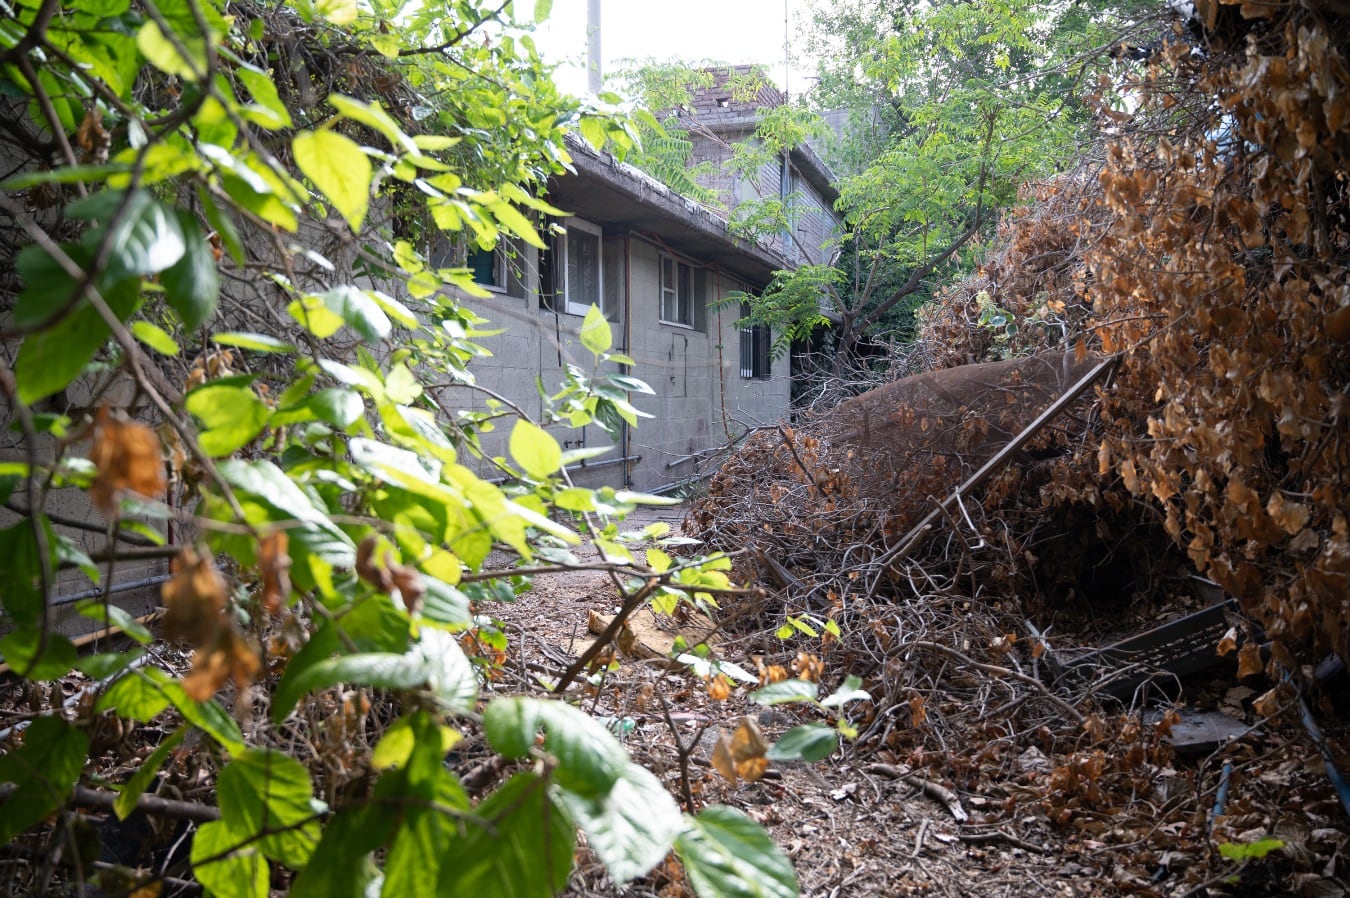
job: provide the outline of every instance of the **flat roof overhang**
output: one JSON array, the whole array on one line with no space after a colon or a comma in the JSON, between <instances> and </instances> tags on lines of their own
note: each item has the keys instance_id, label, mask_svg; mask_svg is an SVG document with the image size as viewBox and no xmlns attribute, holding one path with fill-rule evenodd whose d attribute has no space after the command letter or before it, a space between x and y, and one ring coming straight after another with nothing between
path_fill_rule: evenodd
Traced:
<instances>
[{"instance_id":1,"label":"flat roof overhang","mask_svg":"<svg viewBox=\"0 0 1350 898\"><path fill-rule=\"evenodd\" d=\"M699 262L711 262L757 289L766 286L775 271L792 267L788 261L765 246L730 234L725 219L607 154L603 155L569 140L575 173L550 179L547 201L564 211L601 226L607 234L630 232L649 237Z\"/></svg>"}]
</instances>

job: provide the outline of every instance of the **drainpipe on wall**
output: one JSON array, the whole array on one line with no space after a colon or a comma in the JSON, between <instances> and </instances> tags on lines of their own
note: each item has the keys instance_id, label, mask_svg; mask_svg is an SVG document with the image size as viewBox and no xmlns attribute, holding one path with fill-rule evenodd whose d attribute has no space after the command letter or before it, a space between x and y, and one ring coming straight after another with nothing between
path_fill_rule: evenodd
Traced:
<instances>
[{"instance_id":1,"label":"drainpipe on wall","mask_svg":"<svg viewBox=\"0 0 1350 898\"><path fill-rule=\"evenodd\" d=\"M625 232L623 240L624 275L622 308L623 306L623 342L622 351L627 355L632 356L631 341L632 336L631 317L631 232ZM631 431L629 423L625 420L622 424L621 431L620 450L623 457L624 486L631 488L633 484L631 473L630 460L632 456ZM626 391L627 401L632 402L632 391ZM623 366L628 374L632 373L631 366ZM597 5L600 0L590 0Z\"/></svg>"},{"instance_id":2,"label":"drainpipe on wall","mask_svg":"<svg viewBox=\"0 0 1350 898\"><path fill-rule=\"evenodd\" d=\"M786 216L790 192L790 151L785 150L782 154L782 164L780 174L780 199ZM781 235L783 242L783 255L791 261L790 253L792 253L793 244L792 239L792 223L789 219L785 224L784 229Z\"/></svg>"}]
</instances>

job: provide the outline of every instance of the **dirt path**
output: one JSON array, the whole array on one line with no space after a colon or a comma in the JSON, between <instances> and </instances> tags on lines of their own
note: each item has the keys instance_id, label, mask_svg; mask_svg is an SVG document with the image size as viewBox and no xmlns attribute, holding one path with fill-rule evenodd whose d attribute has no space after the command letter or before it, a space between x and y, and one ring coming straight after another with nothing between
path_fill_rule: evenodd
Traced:
<instances>
[{"instance_id":1,"label":"dirt path","mask_svg":"<svg viewBox=\"0 0 1350 898\"><path fill-rule=\"evenodd\" d=\"M820 763L777 765L755 784L730 784L709 765L717 731L731 732L743 716L753 714L771 741L793 726L819 717L783 706L767 710L750 702L741 688L725 701L712 701L703 679L658 660L620 657L620 666L596 685L584 686L586 708L615 722L631 752L664 779L675 796L684 794L678 744L689 747L687 788L697 804L723 803L735 806L766 826L794 861L805 897L912 895L967 896L1083 896L1103 893L1096 871L1074 860L1076 852L1090 850L1052 837L1044 818L1008 819L1006 796L959 795L969 820L959 824L948 809L917 786L868 769L877 759L838 752ZM499 613L530 669L556 671L583 652L595 637L587 630L590 613L613 614L617 604L617 591L603 571L577 571L538 580L531 590ZM688 895L682 884L660 869L644 883L619 892L608 881L600 864L580 865L570 895ZM718 639L719 656L754 671L753 655L775 649L762 657L766 664L789 664L796 649L756 635ZM621 526L636 531L655 521L666 521L677 531L685 508L640 509ZM827 668L823 681L827 689L837 685L848 671Z\"/></svg>"}]
</instances>

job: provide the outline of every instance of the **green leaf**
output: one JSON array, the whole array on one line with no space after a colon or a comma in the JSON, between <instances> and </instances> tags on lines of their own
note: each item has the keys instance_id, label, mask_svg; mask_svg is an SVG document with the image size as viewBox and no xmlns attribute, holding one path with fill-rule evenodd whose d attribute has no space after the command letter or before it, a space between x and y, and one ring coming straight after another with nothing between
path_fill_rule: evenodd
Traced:
<instances>
[{"instance_id":1,"label":"green leaf","mask_svg":"<svg viewBox=\"0 0 1350 898\"><path fill-rule=\"evenodd\" d=\"M498 200L489 204L489 209L498 222L502 226L526 243L539 249L547 249L547 246L539 236L529 219L508 202Z\"/></svg>"},{"instance_id":2,"label":"green leaf","mask_svg":"<svg viewBox=\"0 0 1350 898\"><path fill-rule=\"evenodd\" d=\"M210 320L217 306L220 290L220 275L213 251L197 225L195 217L185 210L176 210L176 217L186 245L182 257L162 274L161 283L165 291L165 300L178 315L187 329L195 330Z\"/></svg>"},{"instance_id":3,"label":"green leaf","mask_svg":"<svg viewBox=\"0 0 1350 898\"><path fill-rule=\"evenodd\" d=\"M66 674L75 666L78 656L74 646L68 638L54 634L47 637L44 644L39 629L24 627L15 629L0 639L0 653L12 669L30 680L39 681L54 680Z\"/></svg>"},{"instance_id":4,"label":"green leaf","mask_svg":"<svg viewBox=\"0 0 1350 898\"><path fill-rule=\"evenodd\" d=\"M514 898L550 898L566 884L572 865L575 830L565 815L549 801L544 781L531 772L516 775L474 809L475 821L466 822L466 833L451 842L442 857L437 893L443 895L510 896Z\"/></svg>"},{"instance_id":5,"label":"green leaf","mask_svg":"<svg viewBox=\"0 0 1350 898\"><path fill-rule=\"evenodd\" d=\"M65 388L79 375L110 334L109 328L97 311L86 302L80 301L72 312L54 325L25 337L14 366L20 401L30 405ZM128 279L102 290L103 298L119 321L126 321L141 303L137 282ZM70 294L68 290L53 296L63 299Z\"/></svg>"},{"instance_id":6,"label":"green leaf","mask_svg":"<svg viewBox=\"0 0 1350 898\"><path fill-rule=\"evenodd\" d=\"M57 717L37 717L25 730L23 742L18 748L9 748L4 756L0 756L0 783L12 783L15 789L0 803L0 844L7 844L16 836L42 820L66 801L84 766L90 745L83 732Z\"/></svg>"},{"instance_id":7,"label":"green leaf","mask_svg":"<svg viewBox=\"0 0 1350 898\"><path fill-rule=\"evenodd\" d=\"M509 758L524 758L535 747L535 735L541 729L545 732L544 749L558 760L554 779L560 786L584 798L602 798L625 773L631 763L624 748L604 726L580 710L560 701L513 697L496 699L489 704L484 714L484 727L489 742L495 750Z\"/></svg>"},{"instance_id":8,"label":"green leaf","mask_svg":"<svg viewBox=\"0 0 1350 898\"><path fill-rule=\"evenodd\" d=\"M289 530L293 559L297 549L316 555L328 564L338 567L351 567L355 562L355 546L350 537L330 519L325 511L315 506L311 499L283 472L271 462L264 460L249 462L228 459L219 465L220 472L234 487L251 495L275 512L269 519L275 521L297 520L305 524Z\"/></svg>"},{"instance_id":9,"label":"green leaf","mask_svg":"<svg viewBox=\"0 0 1350 898\"><path fill-rule=\"evenodd\" d=\"M132 670L112 684L99 698L95 707L98 712L114 711L121 717L141 722L148 722L172 704L160 684L153 681L147 673L139 670Z\"/></svg>"},{"instance_id":10,"label":"green leaf","mask_svg":"<svg viewBox=\"0 0 1350 898\"><path fill-rule=\"evenodd\" d=\"M360 395L353 391L341 388L326 388L315 393L306 400L303 406L311 411L317 419L344 431L362 417L366 408Z\"/></svg>"},{"instance_id":11,"label":"green leaf","mask_svg":"<svg viewBox=\"0 0 1350 898\"><path fill-rule=\"evenodd\" d=\"M20 173L0 181L0 189L9 192L24 190L45 184L71 184L81 182L98 182L111 175L125 173L131 171L131 166L119 162L100 165L86 165L64 166L48 171L36 171Z\"/></svg>"},{"instance_id":12,"label":"green leaf","mask_svg":"<svg viewBox=\"0 0 1350 898\"><path fill-rule=\"evenodd\" d=\"M657 777L642 767L630 763L607 794L598 798L584 798L562 788L554 795L587 837L587 842L605 865L616 883L622 884L648 872L664 858L682 827L682 817L678 806Z\"/></svg>"},{"instance_id":13,"label":"green leaf","mask_svg":"<svg viewBox=\"0 0 1350 898\"><path fill-rule=\"evenodd\" d=\"M437 152L452 148L462 142L462 138L445 135L427 134L413 135L412 141L418 149L427 152Z\"/></svg>"},{"instance_id":14,"label":"green leaf","mask_svg":"<svg viewBox=\"0 0 1350 898\"><path fill-rule=\"evenodd\" d=\"M46 565L49 577L53 575L50 559L40 554L32 520L21 520L0 531L0 556L5 562L0 568L0 604L14 622L25 628L38 628L46 608L46 601L42 588L42 570ZM37 521L50 532L47 517L43 514Z\"/></svg>"},{"instance_id":15,"label":"green leaf","mask_svg":"<svg viewBox=\"0 0 1350 898\"><path fill-rule=\"evenodd\" d=\"M314 8L316 12L334 25L341 26L351 25L356 19L359 11L356 0L314 0Z\"/></svg>"},{"instance_id":16,"label":"green leaf","mask_svg":"<svg viewBox=\"0 0 1350 898\"><path fill-rule=\"evenodd\" d=\"M202 424L204 429L199 438L202 448L213 457L224 457L232 454L256 438L266 425L271 413L270 409L249 387L208 384L188 394L185 401L186 407Z\"/></svg>"},{"instance_id":17,"label":"green leaf","mask_svg":"<svg viewBox=\"0 0 1350 898\"><path fill-rule=\"evenodd\" d=\"M292 146L296 163L302 171L328 199L349 224L354 232L359 232L368 209L372 171L370 160L355 142L334 131L302 132L294 138Z\"/></svg>"},{"instance_id":18,"label":"green leaf","mask_svg":"<svg viewBox=\"0 0 1350 898\"><path fill-rule=\"evenodd\" d=\"M369 886L378 874L370 856L387 838L392 825L392 815L386 808L357 805L343 810L324 828L323 837L311 856L308 864L297 878L289 893L290 898L367 898Z\"/></svg>"},{"instance_id":19,"label":"green leaf","mask_svg":"<svg viewBox=\"0 0 1350 898\"><path fill-rule=\"evenodd\" d=\"M80 614L85 617L118 628L126 635L142 645L147 645L154 639L150 630L123 608L110 604L105 605L100 599L82 600L77 607Z\"/></svg>"},{"instance_id":20,"label":"green leaf","mask_svg":"<svg viewBox=\"0 0 1350 898\"><path fill-rule=\"evenodd\" d=\"M265 856L297 869L305 865L320 836L309 773L297 760L277 750L252 748L240 754L221 771L217 784L217 798L223 817L235 830L256 834L272 831L257 843Z\"/></svg>"},{"instance_id":21,"label":"green leaf","mask_svg":"<svg viewBox=\"0 0 1350 898\"><path fill-rule=\"evenodd\" d=\"M103 229L112 228L108 239L113 249L102 282L113 283L130 277L155 275L179 262L186 250L184 234L174 211L153 197L147 190L137 189L124 199L121 191L104 191L70 204L67 208L68 214L75 218L100 221L104 227L92 229L85 236L86 245L93 247L104 238ZM108 222L119 207L122 213Z\"/></svg>"},{"instance_id":22,"label":"green leaf","mask_svg":"<svg viewBox=\"0 0 1350 898\"><path fill-rule=\"evenodd\" d=\"M632 376L621 374L609 374L606 379L611 383L625 390L650 395L655 395L653 388L644 381Z\"/></svg>"},{"instance_id":23,"label":"green leaf","mask_svg":"<svg viewBox=\"0 0 1350 898\"><path fill-rule=\"evenodd\" d=\"M251 65L241 64L236 66L235 73L253 97L253 103L243 110L245 117L262 127L272 130L291 127L292 119L289 111L280 98L271 75Z\"/></svg>"},{"instance_id":24,"label":"green leaf","mask_svg":"<svg viewBox=\"0 0 1350 898\"><path fill-rule=\"evenodd\" d=\"M710 806L694 817L685 817L689 828L676 840L676 851L684 865L690 883L699 898L797 898L799 890L796 876L789 860L762 827L736 809L720 806Z\"/></svg>"},{"instance_id":25,"label":"green leaf","mask_svg":"<svg viewBox=\"0 0 1350 898\"><path fill-rule=\"evenodd\" d=\"M287 310L292 317L318 339L327 339L337 332L345 323L342 316L328 307L321 296L307 295L288 303Z\"/></svg>"},{"instance_id":26,"label":"green leaf","mask_svg":"<svg viewBox=\"0 0 1350 898\"><path fill-rule=\"evenodd\" d=\"M233 755L243 750L243 737L238 725L214 699L199 703L188 698L180 683L157 668L140 668L129 670L101 695L95 707L98 712L113 710L120 716L146 723L169 706L174 706L188 723L204 731Z\"/></svg>"},{"instance_id":27,"label":"green leaf","mask_svg":"<svg viewBox=\"0 0 1350 898\"><path fill-rule=\"evenodd\" d=\"M274 720L284 719L300 696L317 689L327 688L340 683L362 684L392 690L405 690L426 686L447 710L462 713L472 710L477 693L477 681L472 666L451 634L426 626L419 642L406 653L376 652L353 654L316 661L288 680L284 698L280 690L273 704Z\"/></svg>"},{"instance_id":28,"label":"green leaf","mask_svg":"<svg viewBox=\"0 0 1350 898\"><path fill-rule=\"evenodd\" d=\"M187 732L186 727L179 727L169 738L165 739L136 771L119 792L114 801L114 812L119 820L125 820L135 809L140 798L151 783L172 750L181 743Z\"/></svg>"},{"instance_id":29,"label":"green leaf","mask_svg":"<svg viewBox=\"0 0 1350 898\"><path fill-rule=\"evenodd\" d=\"M1286 843L1282 840L1273 838L1265 838L1246 843L1219 843L1218 848L1220 855L1229 860L1242 861L1264 858L1272 852L1282 849Z\"/></svg>"},{"instance_id":30,"label":"green leaf","mask_svg":"<svg viewBox=\"0 0 1350 898\"><path fill-rule=\"evenodd\" d=\"M343 285L332 289L322 294L323 303L367 342L376 343L388 336L392 328L389 318L377 303L364 291L349 285Z\"/></svg>"},{"instance_id":31,"label":"green leaf","mask_svg":"<svg viewBox=\"0 0 1350 898\"><path fill-rule=\"evenodd\" d=\"M106 679L110 680L143 654L140 650L133 650L126 652L117 652L101 653L80 657L76 667L89 678L99 680Z\"/></svg>"},{"instance_id":32,"label":"green leaf","mask_svg":"<svg viewBox=\"0 0 1350 898\"><path fill-rule=\"evenodd\" d=\"M535 0L534 19L536 24L544 22L550 15L553 3L553 0Z\"/></svg>"},{"instance_id":33,"label":"green leaf","mask_svg":"<svg viewBox=\"0 0 1350 898\"><path fill-rule=\"evenodd\" d=\"M526 419L518 419L513 428L509 441L511 455L526 473L535 480L545 480L557 473L562 465L562 450L557 441L551 434Z\"/></svg>"},{"instance_id":34,"label":"green leaf","mask_svg":"<svg viewBox=\"0 0 1350 898\"><path fill-rule=\"evenodd\" d=\"M192 841L191 858L195 877L213 898L268 898L269 867L253 834L223 819L203 824L199 827Z\"/></svg>"},{"instance_id":35,"label":"green leaf","mask_svg":"<svg viewBox=\"0 0 1350 898\"><path fill-rule=\"evenodd\" d=\"M210 193L203 189L198 189L198 197L208 222L224 247L236 264L242 266L245 258L242 240L231 216L227 211L222 210Z\"/></svg>"},{"instance_id":36,"label":"green leaf","mask_svg":"<svg viewBox=\"0 0 1350 898\"><path fill-rule=\"evenodd\" d=\"M848 702L857 700L870 701L871 697L869 693L861 688L862 679L850 674L836 691L821 702L824 707L840 707Z\"/></svg>"},{"instance_id":37,"label":"green leaf","mask_svg":"<svg viewBox=\"0 0 1350 898\"><path fill-rule=\"evenodd\" d=\"M180 348L171 335L158 326L148 321L141 320L132 323L131 330L134 336L143 343L163 355L172 357L179 354Z\"/></svg>"},{"instance_id":38,"label":"green leaf","mask_svg":"<svg viewBox=\"0 0 1350 898\"><path fill-rule=\"evenodd\" d=\"M453 627L464 627L471 623L473 618L468 597L454 586L439 579L431 579L426 582L427 591L423 598L422 614L429 620Z\"/></svg>"},{"instance_id":39,"label":"green leaf","mask_svg":"<svg viewBox=\"0 0 1350 898\"><path fill-rule=\"evenodd\" d=\"M241 332L220 332L211 335L212 341L219 344L268 353L294 353L297 349L291 344L267 335Z\"/></svg>"},{"instance_id":40,"label":"green leaf","mask_svg":"<svg viewBox=\"0 0 1350 898\"><path fill-rule=\"evenodd\" d=\"M467 658L455 637L446 631L429 627L423 627L417 650L425 662L427 687L448 712L464 714L473 711L477 696L477 677L472 664Z\"/></svg>"},{"instance_id":41,"label":"green leaf","mask_svg":"<svg viewBox=\"0 0 1350 898\"><path fill-rule=\"evenodd\" d=\"M813 682L797 679L790 679L769 684L751 693L750 698L758 704L770 706L791 702L807 702L814 701L818 693L818 686Z\"/></svg>"},{"instance_id":42,"label":"green leaf","mask_svg":"<svg viewBox=\"0 0 1350 898\"><path fill-rule=\"evenodd\" d=\"M607 351L612 345L613 339L611 326L597 305L592 305L588 310L583 321L579 336L583 345L597 356Z\"/></svg>"},{"instance_id":43,"label":"green leaf","mask_svg":"<svg viewBox=\"0 0 1350 898\"><path fill-rule=\"evenodd\" d=\"M414 154L418 153L419 146L382 107L378 102L368 103L340 94L332 94L327 98L331 105L346 117L362 123L372 128L387 138L395 148Z\"/></svg>"},{"instance_id":44,"label":"green leaf","mask_svg":"<svg viewBox=\"0 0 1350 898\"><path fill-rule=\"evenodd\" d=\"M577 487L570 487L558 491L554 495L554 503L558 508L579 512L592 512L596 509L593 491Z\"/></svg>"},{"instance_id":45,"label":"green leaf","mask_svg":"<svg viewBox=\"0 0 1350 898\"><path fill-rule=\"evenodd\" d=\"M599 150L603 148L607 139L605 124L598 116L588 115L580 119L579 126L583 137L594 149Z\"/></svg>"},{"instance_id":46,"label":"green leaf","mask_svg":"<svg viewBox=\"0 0 1350 898\"><path fill-rule=\"evenodd\" d=\"M444 733L427 712L417 712L406 719L414 738L414 745L405 765L382 776L375 790L375 801L401 808L401 824L386 855L385 878L382 894L395 898L404 895L429 895L437 892L437 881L444 867L446 853L457 840L461 823L469 809L468 798L458 780L445 769Z\"/></svg>"},{"instance_id":47,"label":"green leaf","mask_svg":"<svg viewBox=\"0 0 1350 898\"><path fill-rule=\"evenodd\" d=\"M677 497L667 496L623 490L619 490L614 494L615 500L621 503L629 503L658 506L670 506L679 505L682 500Z\"/></svg>"},{"instance_id":48,"label":"green leaf","mask_svg":"<svg viewBox=\"0 0 1350 898\"><path fill-rule=\"evenodd\" d=\"M794 727L787 732L768 750L766 757L775 761L817 761L829 756L838 748L839 743L838 736L832 728L822 724L807 724Z\"/></svg>"},{"instance_id":49,"label":"green leaf","mask_svg":"<svg viewBox=\"0 0 1350 898\"><path fill-rule=\"evenodd\" d=\"M150 63L167 74L177 76L186 80L197 80L199 73L205 73L207 68L206 51L206 41L202 36L174 32L186 53L184 57L154 21L146 21L137 34L136 46Z\"/></svg>"},{"instance_id":50,"label":"green leaf","mask_svg":"<svg viewBox=\"0 0 1350 898\"><path fill-rule=\"evenodd\" d=\"M411 718L406 717L397 719L382 735L371 755L371 765L376 768L400 767L407 763L414 749L417 733ZM441 733L441 755L446 754L463 739L463 734L451 727L443 726L439 728Z\"/></svg>"}]
</instances>

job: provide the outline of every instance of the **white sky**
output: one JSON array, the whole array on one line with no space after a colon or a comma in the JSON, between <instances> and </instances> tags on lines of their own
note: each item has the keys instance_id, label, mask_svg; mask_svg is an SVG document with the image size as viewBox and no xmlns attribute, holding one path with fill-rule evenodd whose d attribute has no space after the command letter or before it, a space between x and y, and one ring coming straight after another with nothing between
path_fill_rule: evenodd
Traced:
<instances>
[{"instance_id":1,"label":"white sky","mask_svg":"<svg viewBox=\"0 0 1350 898\"><path fill-rule=\"evenodd\" d=\"M784 86L785 11L793 34L802 26L799 20L807 10L808 0L677 0L673 2L652 2L648 0L602 0L602 49L605 72L612 72L618 59L654 59L664 62L677 58L690 63L762 64L780 87ZM578 94L585 91L586 0L554 0L551 16L535 33L535 40L546 57L561 62L575 61L557 76L562 88ZM787 87L793 95L801 94L808 85L804 74L812 69L798 62L787 76Z\"/></svg>"}]
</instances>

